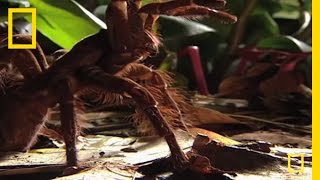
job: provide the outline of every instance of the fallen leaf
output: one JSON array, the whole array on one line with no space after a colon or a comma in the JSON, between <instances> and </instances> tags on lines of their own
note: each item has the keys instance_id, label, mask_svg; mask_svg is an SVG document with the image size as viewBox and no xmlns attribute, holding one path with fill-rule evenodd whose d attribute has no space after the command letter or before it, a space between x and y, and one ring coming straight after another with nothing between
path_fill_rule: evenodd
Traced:
<instances>
[{"instance_id":1,"label":"fallen leaf","mask_svg":"<svg viewBox=\"0 0 320 180\"><path fill-rule=\"evenodd\" d=\"M205 124L236 124L240 123L238 120L218 111L212 109L200 107L191 106L188 108L190 111L191 112L187 114L188 118L192 120L192 122L191 120L192 125L197 126Z\"/></svg>"},{"instance_id":2,"label":"fallen leaf","mask_svg":"<svg viewBox=\"0 0 320 180\"><path fill-rule=\"evenodd\" d=\"M213 167L223 171L232 171L251 170L263 168L269 168L274 167L281 164L287 163L287 160L284 158L275 156L270 154L252 150L246 147L232 146L225 145L219 142L210 140L208 137L198 135L195 140L191 151L205 157L209 158L210 162Z\"/></svg>"},{"instance_id":3,"label":"fallen leaf","mask_svg":"<svg viewBox=\"0 0 320 180\"><path fill-rule=\"evenodd\" d=\"M220 142L227 145L236 145L241 144L240 142L233 140L229 138L228 138L216 133L205 129L193 127L194 128L188 128L190 135L191 133L193 137L195 137L199 134L201 134L207 136L209 139Z\"/></svg>"}]
</instances>

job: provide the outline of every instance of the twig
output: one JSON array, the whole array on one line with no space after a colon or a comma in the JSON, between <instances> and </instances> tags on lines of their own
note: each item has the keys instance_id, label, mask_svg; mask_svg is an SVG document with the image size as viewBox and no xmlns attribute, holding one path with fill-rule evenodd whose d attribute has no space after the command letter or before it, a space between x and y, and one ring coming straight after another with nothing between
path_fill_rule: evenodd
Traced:
<instances>
[{"instance_id":1,"label":"twig","mask_svg":"<svg viewBox=\"0 0 320 180\"><path fill-rule=\"evenodd\" d=\"M232 34L234 34L229 44L229 54L233 54L236 50L239 44L243 37L246 27L248 19L250 15L256 4L257 0L249 0L247 1L247 5L246 7L240 16L238 20L238 22L235 26Z\"/></svg>"},{"instance_id":2,"label":"twig","mask_svg":"<svg viewBox=\"0 0 320 180\"><path fill-rule=\"evenodd\" d=\"M248 19L252 11L255 7L257 0L247 0L247 5L238 19L238 21L234 27L231 34L233 34L233 35L229 43L226 54L227 57L224 60L216 71L217 81L221 82L223 75L224 71L228 68L231 63L233 59L232 57L237 49L239 44L243 38L243 37L246 27Z\"/></svg>"},{"instance_id":3,"label":"twig","mask_svg":"<svg viewBox=\"0 0 320 180\"><path fill-rule=\"evenodd\" d=\"M275 125L279 127L287 128L288 129L305 133L311 134L311 129L303 128L300 126L289 124L277 122L275 122L268 120L260 118L249 116L241 115L229 114L225 114L227 115L234 118L242 118L248 120L256 121L265 123Z\"/></svg>"}]
</instances>

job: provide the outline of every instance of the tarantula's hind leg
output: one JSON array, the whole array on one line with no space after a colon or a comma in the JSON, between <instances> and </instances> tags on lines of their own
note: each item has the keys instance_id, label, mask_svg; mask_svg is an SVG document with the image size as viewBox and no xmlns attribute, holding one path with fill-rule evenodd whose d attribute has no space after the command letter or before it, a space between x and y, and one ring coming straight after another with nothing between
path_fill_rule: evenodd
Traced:
<instances>
[{"instance_id":1,"label":"tarantula's hind leg","mask_svg":"<svg viewBox=\"0 0 320 180\"><path fill-rule=\"evenodd\" d=\"M149 91L145 88L133 81L129 79L110 75L106 73L98 67L92 66L88 66L80 69L78 72L82 82L85 82L92 86L98 87L110 92L115 93L128 94L136 102L140 109L142 109L154 126L160 136L164 137L170 149L171 153L172 161L174 170L180 171L188 168L189 163L184 153L181 149L178 143L172 130L169 125L164 119L157 107L157 103L155 99Z\"/></svg>"}]
</instances>

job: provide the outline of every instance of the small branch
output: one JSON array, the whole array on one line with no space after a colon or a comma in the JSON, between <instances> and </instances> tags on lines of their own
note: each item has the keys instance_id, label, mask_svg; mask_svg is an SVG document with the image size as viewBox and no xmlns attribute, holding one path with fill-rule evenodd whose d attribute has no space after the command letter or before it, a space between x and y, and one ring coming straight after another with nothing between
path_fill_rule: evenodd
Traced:
<instances>
[{"instance_id":1,"label":"small branch","mask_svg":"<svg viewBox=\"0 0 320 180\"><path fill-rule=\"evenodd\" d=\"M256 5L257 0L248 0L247 6L239 17L238 22L235 26L232 34L234 34L229 44L229 54L232 54L237 50L238 46L242 39L245 31L248 19L251 13L252 12Z\"/></svg>"},{"instance_id":2,"label":"small branch","mask_svg":"<svg viewBox=\"0 0 320 180\"><path fill-rule=\"evenodd\" d=\"M234 27L231 34L233 34L233 35L229 43L226 54L227 57L224 59L216 70L215 74L216 78L215 79L220 83L226 70L232 62L233 59L232 56L235 52L237 49L239 44L243 38L244 32L245 32L248 19L251 13L255 7L257 2L257 0L247 0L246 2L247 6L246 7L243 11L238 19L238 21ZM217 88L218 87L214 88L217 89Z\"/></svg>"},{"instance_id":3,"label":"small branch","mask_svg":"<svg viewBox=\"0 0 320 180\"><path fill-rule=\"evenodd\" d=\"M233 118L239 118L247 120L259 122L273 125L284 128L289 129L295 131L311 134L311 129L307 128L306 128L303 126L296 125L283 123L279 122L275 122L271 120L268 120L260 118L249 116L244 115L230 114L225 114Z\"/></svg>"}]
</instances>

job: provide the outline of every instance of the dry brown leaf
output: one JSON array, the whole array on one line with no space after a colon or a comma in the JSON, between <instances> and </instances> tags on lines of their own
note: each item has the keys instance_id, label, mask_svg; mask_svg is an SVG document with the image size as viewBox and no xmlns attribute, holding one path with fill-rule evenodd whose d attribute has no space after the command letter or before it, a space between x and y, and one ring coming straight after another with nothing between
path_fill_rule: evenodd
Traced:
<instances>
[{"instance_id":1,"label":"dry brown leaf","mask_svg":"<svg viewBox=\"0 0 320 180\"><path fill-rule=\"evenodd\" d=\"M222 143L226 145L237 145L241 144L240 142L233 140L229 138L228 138L216 133L205 129L193 127L194 128L188 128L190 134L194 137L195 137L199 134L205 135L206 136L211 140L217 141Z\"/></svg>"},{"instance_id":2,"label":"dry brown leaf","mask_svg":"<svg viewBox=\"0 0 320 180\"><path fill-rule=\"evenodd\" d=\"M248 69L245 75L247 77L256 77L261 75L266 72L271 68L275 66L274 65L270 63L257 63L257 64Z\"/></svg>"},{"instance_id":3,"label":"dry brown leaf","mask_svg":"<svg viewBox=\"0 0 320 180\"><path fill-rule=\"evenodd\" d=\"M208 137L200 135L196 137L191 151L196 153L209 159L212 166L218 169L225 171L231 171L252 170L261 168L265 168L269 169L278 165L282 162L286 162L286 160L267 153L252 150L244 146L244 147L224 145L219 142L213 140L209 140Z\"/></svg>"},{"instance_id":4,"label":"dry brown leaf","mask_svg":"<svg viewBox=\"0 0 320 180\"><path fill-rule=\"evenodd\" d=\"M235 75L227 78L223 80L219 86L218 94L214 96L219 97L240 98L244 99L248 99L258 94L259 90L259 85L264 81L271 78L278 71L277 67L270 63L257 63L249 69L248 69L246 73L242 75ZM273 86L273 88L278 88L277 86Z\"/></svg>"},{"instance_id":5,"label":"dry brown leaf","mask_svg":"<svg viewBox=\"0 0 320 180\"><path fill-rule=\"evenodd\" d=\"M248 78L243 76L237 77L239 76L233 76L223 80L219 86L218 93L218 94L213 95L216 97L223 97L234 98L245 99L251 96L256 92L258 85L257 83L252 81L248 80Z\"/></svg>"},{"instance_id":6,"label":"dry brown leaf","mask_svg":"<svg viewBox=\"0 0 320 180\"><path fill-rule=\"evenodd\" d=\"M276 95L286 93L297 92L299 88L300 83L301 84L298 79L298 75L294 72L287 72L285 73L280 73L275 76L272 78L261 83L259 87L261 93L262 92L265 96L269 96Z\"/></svg>"},{"instance_id":7,"label":"dry brown leaf","mask_svg":"<svg viewBox=\"0 0 320 180\"><path fill-rule=\"evenodd\" d=\"M225 114L215 110L202 107L197 107L191 106L187 108L191 111L190 112L188 115L188 118L192 119L191 120L192 125L196 126L206 124L236 124L240 123L239 121Z\"/></svg>"}]
</instances>

